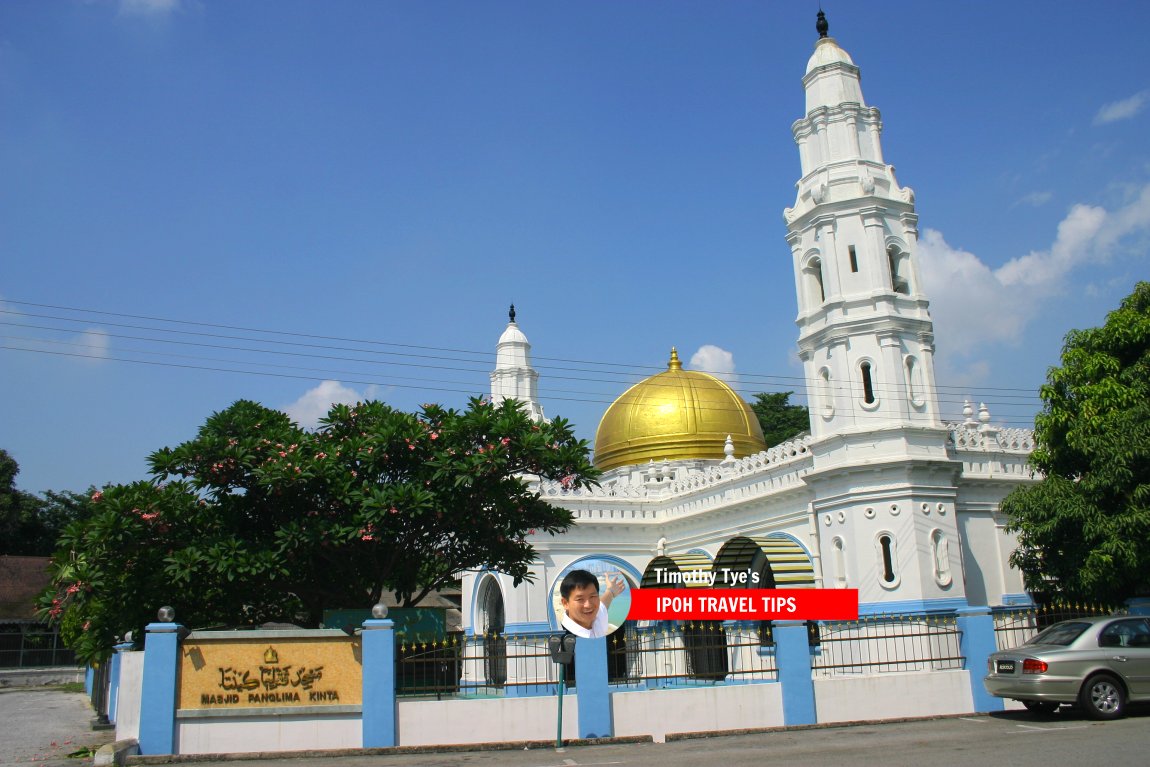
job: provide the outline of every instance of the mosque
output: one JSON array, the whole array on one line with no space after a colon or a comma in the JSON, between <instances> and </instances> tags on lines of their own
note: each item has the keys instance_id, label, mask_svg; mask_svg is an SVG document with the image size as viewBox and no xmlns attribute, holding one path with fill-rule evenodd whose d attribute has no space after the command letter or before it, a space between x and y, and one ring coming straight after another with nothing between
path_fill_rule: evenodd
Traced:
<instances>
[{"instance_id":1,"label":"mosque","mask_svg":"<svg viewBox=\"0 0 1150 767\"><path fill-rule=\"evenodd\" d=\"M810 432L780 445L767 445L752 409L726 383L704 372L685 370L673 349L666 370L624 391L604 413L595 438L594 462L604 473L599 487L569 490L558 483L541 482L537 489L549 502L572 511L576 524L564 536L535 538L534 580L514 587L511 578L494 571L467 572L463 579L463 628L469 635L550 633L557 629L558 583L571 568L622 575L630 586L659 586L662 574L747 573L762 587L855 588L862 613L931 613L971 607L1030 604L1019 573L1007 562L1016 542L1004 529L999 503L1012 489L1034 479L1026 462L1034 442L1029 430L995 428L986 407L965 406L963 422L946 424L941 417L934 370L934 331L917 264L918 221L913 190L900 185L882 153L880 112L863 101L859 68L828 32L820 11L819 39L805 69L805 114L792 125L802 167L795 204L783 212L795 279L799 349L810 407ZM528 340L513 315L498 342L491 392L493 399L517 398L537 420L543 418ZM611 611L611 624L622 624L626 603Z\"/></svg>"}]
</instances>

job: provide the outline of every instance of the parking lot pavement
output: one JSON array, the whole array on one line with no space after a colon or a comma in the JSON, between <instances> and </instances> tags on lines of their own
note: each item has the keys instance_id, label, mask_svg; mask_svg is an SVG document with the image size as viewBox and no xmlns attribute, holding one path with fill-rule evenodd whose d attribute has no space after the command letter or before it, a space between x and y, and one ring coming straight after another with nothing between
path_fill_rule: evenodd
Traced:
<instances>
[{"instance_id":1,"label":"parking lot pavement","mask_svg":"<svg viewBox=\"0 0 1150 767\"><path fill-rule=\"evenodd\" d=\"M69 758L69 754L88 748L93 753L98 746L111 741L114 734L109 730L93 731L90 724L95 715L84 693L67 692L59 689L39 688L25 689L0 689L0 767L25 766L31 765L55 767L92 765L93 757Z\"/></svg>"}]
</instances>

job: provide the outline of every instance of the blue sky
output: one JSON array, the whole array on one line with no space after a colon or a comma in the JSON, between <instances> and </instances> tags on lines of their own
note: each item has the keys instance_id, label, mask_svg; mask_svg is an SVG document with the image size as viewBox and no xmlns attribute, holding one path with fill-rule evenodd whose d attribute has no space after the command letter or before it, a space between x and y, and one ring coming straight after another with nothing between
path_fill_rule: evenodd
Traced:
<instances>
[{"instance_id":1,"label":"blue sky","mask_svg":"<svg viewBox=\"0 0 1150 767\"><path fill-rule=\"evenodd\" d=\"M801 77L814 43L816 2L219 2L211 0L25 0L0 3L0 407L0 445L19 460L24 490L72 489L145 477L148 452L189 438L209 414L245 397L308 419L328 400L372 395L407 410L431 400L457 406L488 390L494 347L512 300L534 349L545 411L570 418L589 440L606 405L637 378L662 369L673 344L694 365L726 372L743 392L798 389L794 285L781 211L792 203L800 165L789 127L804 109ZM928 2L824 2L833 35L861 67L866 101L883 112L885 158L917 195L924 279L933 308L943 406L956 415L965 397L986 402L1001 425L1028 426L1039 403L1034 394L1070 328L1096 325L1150 270L1150 48L1150 3Z\"/></svg>"}]
</instances>

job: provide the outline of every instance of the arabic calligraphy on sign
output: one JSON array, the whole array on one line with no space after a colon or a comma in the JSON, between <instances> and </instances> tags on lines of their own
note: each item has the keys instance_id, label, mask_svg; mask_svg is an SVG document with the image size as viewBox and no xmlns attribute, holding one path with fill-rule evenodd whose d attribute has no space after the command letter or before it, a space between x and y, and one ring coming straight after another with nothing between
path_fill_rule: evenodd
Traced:
<instances>
[{"instance_id":1,"label":"arabic calligraphy on sign","mask_svg":"<svg viewBox=\"0 0 1150 767\"><path fill-rule=\"evenodd\" d=\"M280 642L278 647L263 645L246 638L242 640L188 643L183 647L179 697L181 709L357 704L362 701L362 670L350 640L331 638L308 641Z\"/></svg>"}]
</instances>

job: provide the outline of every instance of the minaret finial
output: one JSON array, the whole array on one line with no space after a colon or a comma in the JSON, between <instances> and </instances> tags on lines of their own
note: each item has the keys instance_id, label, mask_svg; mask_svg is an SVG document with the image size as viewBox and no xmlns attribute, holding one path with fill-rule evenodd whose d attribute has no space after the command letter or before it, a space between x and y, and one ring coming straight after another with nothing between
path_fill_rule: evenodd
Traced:
<instances>
[{"instance_id":1,"label":"minaret finial","mask_svg":"<svg viewBox=\"0 0 1150 767\"><path fill-rule=\"evenodd\" d=\"M677 348L672 347L670 360L668 366L668 370L682 370L682 365L677 353Z\"/></svg>"},{"instance_id":2,"label":"minaret finial","mask_svg":"<svg viewBox=\"0 0 1150 767\"><path fill-rule=\"evenodd\" d=\"M514 304L512 303L509 310L509 320L512 324L516 322L516 313Z\"/></svg>"},{"instance_id":3,"label":"minaret finial","mask_svg":"<svg viewBox=\"0 0 1150 767\"><path fill-rule=\"evenodd\" d=\"M817 15L816 30L818 31L820 38L824 38L828 37L829 27L824 11L820 8Z\"/></svg>"}]
</instances>

